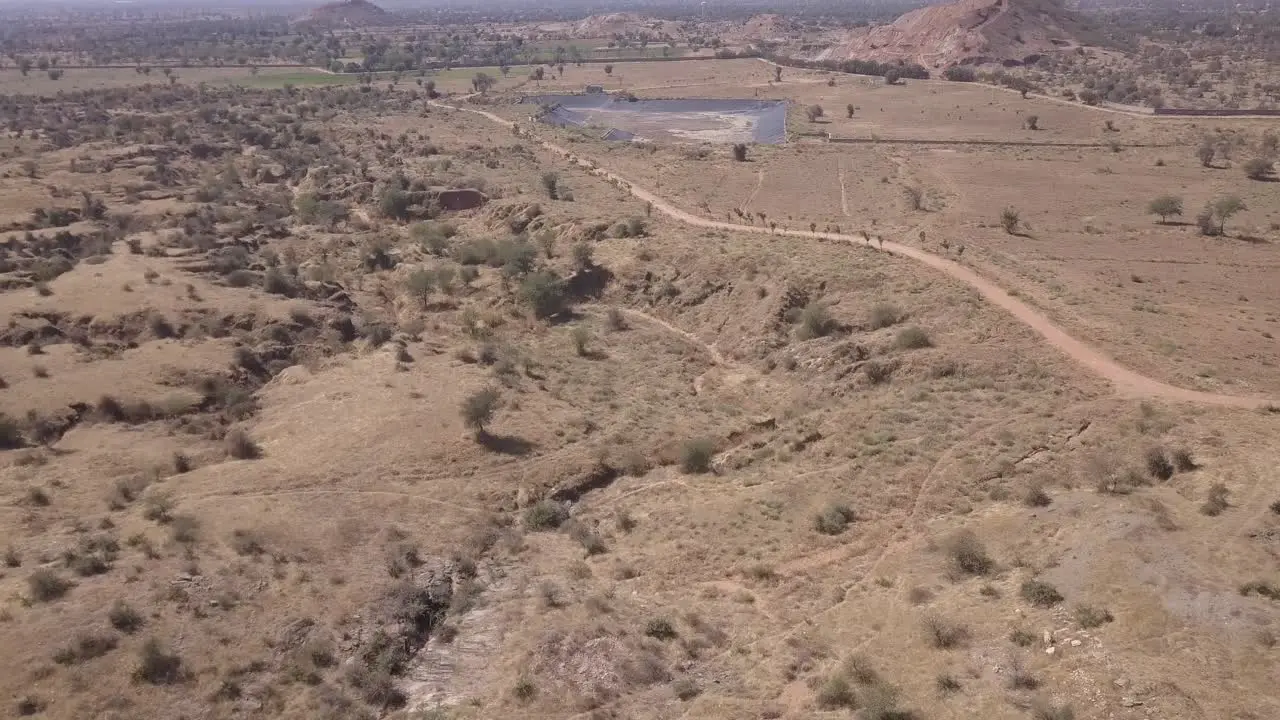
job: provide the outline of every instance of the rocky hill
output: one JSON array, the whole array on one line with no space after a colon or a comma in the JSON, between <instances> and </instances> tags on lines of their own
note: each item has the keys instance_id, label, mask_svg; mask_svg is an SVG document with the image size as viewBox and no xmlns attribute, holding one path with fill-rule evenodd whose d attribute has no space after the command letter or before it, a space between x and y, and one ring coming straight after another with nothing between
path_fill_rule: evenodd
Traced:
<instances>
[{"instance_id":1,"label":"rocky hill","mask_svg":"<svg viewBox=\"0 0 1280 720\"><path fill-rule=\"evenodd\" d=\"M574 38L611 38L616 36L629 37L646 37L657 39L666 36L677 37L680 33L679 24L673 21L657 19L633 13L624 12L590 16L574 24L570 32Z\"/></svg>"},{"instance_id":2,"label":"rocky hill","mask_svg":"<svg viewBox=\"0 0 1280 720\"><path fill-rule=\"evenodd\" d=\"M881 62L901 61L919 64L927 68L939 68L952 65L994 63L1013 64L1033 61L1038 55L1096 43L1087 21L1067 9L1057 0L960 0L951 3L926 7L905 14L890 24L856 31L820 55L819 60L873 60Z\"/></svg>"},{"instance_id":3,"label":"rocky hill","mask_svg":"<svg viewBox=\"0 0 1280 720\"><path fill-rule=\"evenodd\" d=\"M301 22L313 25L332 27L357 27L387 25L391 23L393 17L391 13L366 0L338 0L320 6L312 10Z\"/></svg>"}]
</instances>

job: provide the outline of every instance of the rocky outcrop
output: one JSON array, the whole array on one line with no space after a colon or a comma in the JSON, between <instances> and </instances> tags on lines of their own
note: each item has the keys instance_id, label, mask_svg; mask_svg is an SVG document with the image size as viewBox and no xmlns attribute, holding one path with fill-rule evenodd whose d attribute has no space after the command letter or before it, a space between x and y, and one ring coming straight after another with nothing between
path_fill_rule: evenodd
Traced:
<instances>
[{"instance_id":1,"label":"rocky outcrop","mask_svg":"<svg viewBox=\"0 0 1280 720\"><path fill-rule=\"evenodd\" d=\"M1005 64L1032 62L1041 55L1075 47L1099 43L1084 19L1063 7L1059 0L960 0L951 3L926 7L905 14L890 24L854 31L842 42L824 51L816 59L833 61L856 60L916 63L930 70L960 64L1000 63Z\"/></svg>"}]
</instances>

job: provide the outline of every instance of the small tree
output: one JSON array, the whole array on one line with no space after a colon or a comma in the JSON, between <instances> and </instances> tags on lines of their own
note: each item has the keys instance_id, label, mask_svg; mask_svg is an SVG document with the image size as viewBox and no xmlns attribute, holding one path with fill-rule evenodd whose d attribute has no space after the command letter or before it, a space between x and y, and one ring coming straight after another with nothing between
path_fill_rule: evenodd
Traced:
<instances>
[{"instance_id":1,"label":"small tree","mask_svg":"<svg viewBox=\"0 0 1280 720\"><path fill-rule=\"evenodd\" d=\"M1025 125L1027 129L1034 131L1038 130L1038 115L1029 115L1025 120Z\"/></svg>"},{"instance_id":2,"label":"small tree","mask_svg":"<svg viewBox=\"0 0 1280 720\"><path fill-rule=\"evenodd\" d=\"M734 160L740 162L745 162L747 159L748 148L746 144L740 143L732 145L732 152Z\"/></svg>"},{"instance_id":3,"label":"small tree","mask_svg":"<svg viewBox=\"0 0 1280 720\"><path fill-rule=\"evenodd\" d=\"M897 85L901 78L901 72L895 68L891 68L886 71L884 76L886 84L891 85Z\"/></svg>"},{"instance_id":4,"label":"small tree","mask_svg":"<svg viewBox=\"0 0 1280 720\"><path fill-rule=\"evenodd\" d=\"M541 177L541 182L550 199L554 200L558 200L558 177L556 173L552 172L546 172Z\"/></svg>"},{"instance_id":5,"label":"small tree","mask_svg":"<svg viewBox=\"0 0 1280 720\"><path fill-rule=\"evenodd\" d=\"M1274 164L1272 160L1263 157L1259 157L1246 162L1244 166L1244 172L1249 179L1256 180L1268 180L1274 171Z\"/></svg>"},{"instance_id":6,"label":"small tree","mask_svg":"<svg viewBox=\"0 0 1280 720\"><path fill-rule=\"evenodd\" d=\"M563 311L567 303L567 295L563 280L551 270L543 270L527 275L520 286L520 298L532 311L537 318L544 319L552 317Z\"/></svg>"},{"instance_id":7,"label":"small tree","mask_svg":"<svg viewBox=\"0 0 1280 720\"><path fill-rule=\"evenodd\" d=\"M909 186L904 188L904 192L909 209L913 211L920 211L925 210L925 201L926 195L924 190L917 187Z\"/></svg>"},{"instance_id":8,"label":"small tree","mask_svg":"<svg viewBox=\"0 0 1280 720\"><path fill-rule=\"evenodd\" d=\"M782 80L782 76L783 70L781 66L774 66L774 81L780 83Z\"/></svg>"},{"instance_id":9,"label":"small tree","mask_svg":"<svg viewBox=\"0 0 1280 720\"><path fill-rule=\"evenodd\" d=\"M1216 150L1212 143L1206 142L1200 146L1197 152L1197 156L1203 167L1212 167L1213 162L1216 154Z\"/></svg>"},{"instance_id":10,"label":"small tree","mask_svg":"<svg viewBox=\"0 0 1280 720\"><path fill-rule=\"evenodd\" d=\"M482 72L477 72L472 80L472 86L475 91L482 94L486 93L496 83L495 79L486 73Z\"/></svg>"},{"instance_id":11,"label":"small tree","mask_svg":"<svg viewBox=\"0 0 1280 720\"><path fill-rule=\"evenodd\" d=\"M1007 207L1001 212L1000 223L1007 234L1016 234L1021 224L1019 211L1013 207Z\"/></svg>"},{"instance_id":12,"label":"small tree","mask_svg":"<svg viewBox=\"0 0 1280 720\"><path fill-rule=\"evenodd\" d=\"M464 423L469 429L473 430L477 438L484 437L486 433L486 427L491 421L501 402L500 392L495 388L490 387L478 390L465 398L459 410Z\"/></svg>"},{"instance_id":13,"label":"small tree","mask_svg":"<svg viewBox=\"0 0 1280 720\"><path fill-rule=\"evenodd\" d=\"M815 104L807 107L805 112L810 122L815 122L824 115L824 109L819 105Z\"/></svg>"},{"instance_id":14,"label":"small tree","mask_svg":"<svg viewBox=\"0 0 1280 720\"><path fill-rule=\"evenodd\" d=\"M1238 197L1233 195L1228 195L1216 199L1208 206L1211 214L1218 224L1217 229L1219 235L1225 234L1225 225L1231 217L1247 208L1246 204Z\"/></svg>"},{"instance_id":15,"label":"small tree","mask_svg":"<svg viewBox=\"0 0 1280 720\"><path fill-rule=\"evenodd\" d=\"M854 105L851 103L846 105L846 110L847 118L851 119L854 117L856 109Z\"/></svg>"},{"instance_id":16,"label":"small tree","mask_svg":"<svg viewBox=\"0 0 1280 720\"><path fill-rule=\"evenodd\" d=\"M606 64L604 67L604 71L607 76L611 76L613 72L614 68L613 64Z\"/></svg>"},{"instance_id":17,"label":"small tree","mask_svg":"<svg viewBox=\"0 0 1280 720\"><path fill-rule=\"evenodd\" d=\"M1165 224L1170 216L1181 216L1183 213L1183 202L1181 198L1173 195L1162 195L1152 200L1147 207L1149 213L1160 216L1160 223Z\"/></svg>"}]
</instances>

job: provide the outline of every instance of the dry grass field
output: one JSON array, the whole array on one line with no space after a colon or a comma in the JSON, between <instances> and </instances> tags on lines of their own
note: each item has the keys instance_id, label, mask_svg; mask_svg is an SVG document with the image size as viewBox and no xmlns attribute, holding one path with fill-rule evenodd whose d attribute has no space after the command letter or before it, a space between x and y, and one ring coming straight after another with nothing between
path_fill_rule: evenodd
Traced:
<instances>
[{"instance_id":1,"label":"dry grass field","mask_svg":"<svg viewBox=\"0 0 1280 720\"><path fill-rule=\"evenodd\" d=\"M1073 360L965 282L877 244L762 233L760 228L860 232L943 254L1009 290L1073 335L1152 379L1225 394L1280 399L1270 327L1280 315L1270 264L1274 186L1196 161L1199 126L1118 118L1120 143L1135 135L1170 148L1048 148L1012 144L1029 136L1086 139L1110 116L1043 103L1043 132L991 127L1028 109L1018 95L933 83L878 89L797 71L774 89L758 60L619 65L611 82L645 96L729 96L732 84L841 106L856 92L878 130L832 118L832 132L928 133L919 111L994 102L941 127L948 138L1001 138L1008 146L792 143L751 149L741 163L724 146L624 146L525 122L516 72L484 97L446 101L522 121L518 134L481 116L428 104L413 78L371 87L134 89L107 139L78 127L65 143L41 120L0 147L0 308L8 319L0 352L0 715L64 718L526 718L1197 719L1275 717L1277 555L1276 413L1120 395L1096 367ZM1193 225L1156 225L1144 206L1161 192L1183 195L1189 222L1207 199L1233 191L1247 203L1221 237L1200 237ZM753 228L702 227L671 217L541 143L551 142L698 217ZM432 200L439 188L483 189L484 207L448 213ZM569 68L541 91L586 84L587 69ZM442 92L469 93L468 75L436 75ZM1005 206L1020 210L1018 236L999 227Z\"/></svg>"}]
</instances>

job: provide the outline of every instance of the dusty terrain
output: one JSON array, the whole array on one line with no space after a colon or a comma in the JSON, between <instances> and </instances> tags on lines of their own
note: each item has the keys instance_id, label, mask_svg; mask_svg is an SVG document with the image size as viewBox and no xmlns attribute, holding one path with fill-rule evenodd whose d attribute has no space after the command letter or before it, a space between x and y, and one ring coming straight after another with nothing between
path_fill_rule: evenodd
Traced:
<instances>
[{"instance_id":1,"label":"dusty terrain","mask_svg":"<svg viewBox=\"0 0 1280 720\"><path fill-rule=\"evenodd\" d=\"M531 123L512 92L526 72L470 99L467 75L436 75L443 99L432 103L414 81L355 88L116 90L112 138L57 124L77 97L32 108L23 135L5 138L0 184L4 245L0 484L5 569L0 580L0 713L48 717L405 718L1206 718L1275 716L1275 464L1280 378L1269 364L1280 300L1267 274L1276 210L1268 185L1195 159L1205 124L1134 118L938 81L878 89L846 77L787 70L780 85L761 61L575 67L535 84L540 92L604 81L644 96L778 97L826 107L822 131L866 142L840 144L805 135L734 161L726 145L624 145ZM1194 226L1157 225L1144 206L1158 193L1182 194L1189 221L1207 199L1233 191L1247 203L1222 236L1200 237ZM443 214L431 194L445 187L483 189L485 208ZM1214 122L1252 148L1265 128L1252 121ZM1006 206L1020 211L1016 236L999 227ZM934 132L920 114L955 115Z\"/></svg>"}]
</instances>

